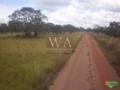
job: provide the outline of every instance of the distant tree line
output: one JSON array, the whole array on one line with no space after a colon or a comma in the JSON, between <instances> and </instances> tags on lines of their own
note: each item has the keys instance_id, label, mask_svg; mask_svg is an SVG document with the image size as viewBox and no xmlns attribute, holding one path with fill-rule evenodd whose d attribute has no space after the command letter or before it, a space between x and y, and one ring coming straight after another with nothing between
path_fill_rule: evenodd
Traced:
<instances>
[{"instance_id":1,"label":"distant tree line","mask_svg":"<svg viewBox=\"0 0 120 90\"><path fill-rule=\"evenodd\" d=\"M93 29L89 28L85 30L91 32L104 33L110 36L116 37L120 37L120 22L110 22L109 26L107 27L98 26Z\"/></svg>"},{"instance_id":2,"label":"distant tree line","mask_svg":"<svg viewBox=\"0 0 120 90\"><path fill-rule=\"evenodd\" d=\"M112 36L116 37L120 37L120 22L111 22L109 26L110 27L104 28L106 31L101 30L103 31L101 32L105 32L104 33L109 35Z\"/></svg>"},{"instance_id":3,"label":"distant tree line","mask_svg":"<svg viewBox=\"0 0 120 90\"><path fill-rule=\"evenodd\" d=\"M9 18L10 20L7 24L5 23L1 23L0 26L0 32L4 33L5 32L21 32L25 33L25 36L31 36L31 32L32 33L33 33L32 35L34 36L38 36L39 33L50 32L56 33L67 32L74 32L82 30L84 30L84 28L77 28L71 25L56 25L52 23L47 23L44 21L48 19L47 18L46 16L42 14L40 10L36 10L30 7L24 7L19 10L14 11L10 16L9 14Z\"/></svg>"},{"instance_id":4,"label":"distant tree line","mask_svg":"<svg viewBox=\"0 0 120 90\"><path fill-rule=\"evenodd\" d=\"M120 22L111 22L109 26L107 27L96 26L94 29L88 28L89 29L85 29L81 27L79 28L69 24L67 25L56 25L52 23L48 23L44 21L48 20L47 16L43 15L40 10L36 10L30 7L24 7L19 10L15 10L10 16L9 14L9 19L10 19L8 23L7 24L5 23L1 23L0 26L0 32L4 33L7 32L23 32L25 36L31 36L31 32L32 34L32 36L38 36L40 33L49 32L47 33L51 32L55 33L68 32L77 32L82 31L93 32L97 32L97 33L101 32L106 34L109 35L117 37L120 36Z\"/></svg>"}]
</instances>

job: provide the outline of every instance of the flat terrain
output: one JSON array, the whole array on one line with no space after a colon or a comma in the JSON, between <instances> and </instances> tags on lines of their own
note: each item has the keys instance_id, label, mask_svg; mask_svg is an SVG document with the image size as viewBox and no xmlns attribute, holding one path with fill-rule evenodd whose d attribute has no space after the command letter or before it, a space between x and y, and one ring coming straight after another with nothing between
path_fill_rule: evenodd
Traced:
<instances>
[{"instance_id":1,"label":"flat terrain","mask_svg":"<svg viewBox=\"0 0 120 90\"><path fill-rule=\"evenodd\" d=\"M103 54L95 40L88 34L84 34L86 35L84 36L76 49L75 53L71 56L70 60L68 61L66 65L61 71L58 76L55 80L53 84L49 88L49 90L111 90L105 84L106 81L120 81L120 79L113 68L109 63L107 59ZM120 90L120 87L118 86L112 89L113 90Z\"/></svg>"},{"instance_id":2,"label":"flat terrain","mask_svg":"<svg viewBox=\"0 0 120 90\"><path fill-rule=\"evenodd\" d=\"M96 40L99 44L99 45L101 48L103 52L108 59L109 63L115 68L119 76L120 76L120 37L114 37L106 35L102 33L91 33Z\"/></svg>"},{"instance_id":3,"label":"flat terrain","mask_svg":"<svg viewBox=\"0 0 120 90\"><path fill-rule=\"evenodd\" d=\"M50 83L51 83L52 79L55 75L68 59L71 54L57 53L47 53L47 40L49 35L47 34L44 35L37 38L25 38L15 37L16 33L15 35L8 33L7 35L5 34L0 34L0 90L32 90L37 88L38 85L39 87L39 89L42 90L46 90ZM65 33L61 36L66 36L70 37L71 43L74 48L77 44L77 43L81 36L81 33ZM61 34L59 35L60 36L62 35Z\"/></svg>"}]
</instances>

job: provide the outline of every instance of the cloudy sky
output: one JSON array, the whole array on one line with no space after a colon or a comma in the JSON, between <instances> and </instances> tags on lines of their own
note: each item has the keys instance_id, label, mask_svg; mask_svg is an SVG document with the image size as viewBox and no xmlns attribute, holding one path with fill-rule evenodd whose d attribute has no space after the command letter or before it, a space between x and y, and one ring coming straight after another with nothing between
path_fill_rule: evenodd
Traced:
<instances>
[{"instance_id":1,"label":"cloudy sky","mask_svg":"<svg viewBox=\"0 0 120 90\"><path fill-rule=\"evenodd\" d=\"M48 17L50 23L51 22L57 24L62 24L60 25L67 24L71 24L79 27L81 26L86 28L88 27L92 27L97 24L97 25L101 25L104 26L109 24L109 22L114 21L120 21L120 1L118 0L0 0L0 22L7 22L8 20L8 15L10 15L14 10L19 9L22 7L29 6L34 8L39 9Z\"/></svg>"}]
</instances>

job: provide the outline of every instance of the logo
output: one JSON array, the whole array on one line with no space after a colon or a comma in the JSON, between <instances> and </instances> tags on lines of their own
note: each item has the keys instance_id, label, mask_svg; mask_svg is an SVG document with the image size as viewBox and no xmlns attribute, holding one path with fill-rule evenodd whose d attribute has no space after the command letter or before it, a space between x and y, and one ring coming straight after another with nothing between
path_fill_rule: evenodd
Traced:
<instances>
[{"instance_id":1,"label":"logo","mask_svg":"<svg viewBox=\"0 0 120 90\"><path fill-rule=\"evenodd\" d=\"M69 37L64 37L58 36L60 37L54 36L50 36L52 37L48 37L48 50L51 51L62 51L60 52L68 51L72 51L72 47Z\"/></svg>"},{"instance_id":2,"label":"logo","mask_svg":"<svg viewBox=\"0 0 120 90\"><path fill-rule=\"evenodd\" d=\"M112 88L111 89L116 87L117 85L118 87L119 82L115 81L106 81L105 84L108 88Z\"/></svg>"}]
</instances>

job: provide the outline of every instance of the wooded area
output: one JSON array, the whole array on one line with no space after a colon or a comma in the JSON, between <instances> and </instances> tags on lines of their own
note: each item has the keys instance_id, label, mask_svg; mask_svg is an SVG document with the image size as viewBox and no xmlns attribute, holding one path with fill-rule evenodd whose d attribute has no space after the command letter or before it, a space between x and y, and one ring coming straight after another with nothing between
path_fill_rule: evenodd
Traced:
<instances>
[{"instance_id":1,"label":"wooded area","mask_svg":"<svg viewBox=\"0 0 120 90\"><path fill-rule=\"evenodd\" d=\"M118 37L120 36L120 22L110 22L109 26L107 27L102 27L100 26L96 27L93 29L90 28L86 29L82 27L76 27L72 25L68 24L69 25L58 25L51 23L44 22L48 20L47 16L43 15L40 10L36 10L30 7L24 7L19 10L14 11L10 16L9 14L9 19L10 19L8 23L7 24L5 23L1 23L0 26L0 32L4 33L7 32L21 32L25 33L25 36L31 36L31 32L32 34L32 36L38 36L38 34L46 32L60 33L63 32L77 32L82 31L97 32L101 32L106 34L109 35L113 36Z\"/></svg>"}]
</instances>

